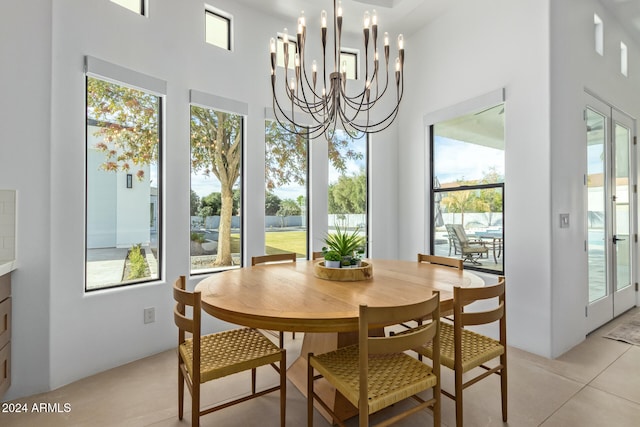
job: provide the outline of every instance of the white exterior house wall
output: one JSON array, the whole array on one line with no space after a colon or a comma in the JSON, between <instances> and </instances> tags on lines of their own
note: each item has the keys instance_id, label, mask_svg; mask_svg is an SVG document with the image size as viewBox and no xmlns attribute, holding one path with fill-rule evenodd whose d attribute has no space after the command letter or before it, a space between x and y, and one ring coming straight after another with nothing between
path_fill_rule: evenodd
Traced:
<instances>
[{"instance_id":1,"label":"white exterior house wall","mask_svg":"<svg viewBox=\"0 0 640 427\"><path fill-rule=\"evenodd\" d=\"M93 147L103 139L97 134L98 126L87 126L88 145L87 156L87 195L88 199L87 224L87 249L116 247L120 248L128 248L136 244L148 245L151 239L150 234L150 214L151 188L149 184L149 165L143 165L130 172L132 176L132 187L127 189L127 171L106 171L101 168L105 160L105 154ZM143 170L144 178L140 181L136 176L137 170Z\"/></svg>"}]
</instances>

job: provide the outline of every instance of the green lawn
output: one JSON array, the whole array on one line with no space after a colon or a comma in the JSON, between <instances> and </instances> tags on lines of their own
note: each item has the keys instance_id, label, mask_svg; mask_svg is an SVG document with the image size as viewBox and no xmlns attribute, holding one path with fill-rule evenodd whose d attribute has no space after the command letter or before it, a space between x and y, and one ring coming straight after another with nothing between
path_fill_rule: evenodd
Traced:
<instances>
[{"instance_id":1,"label":"green lawn","mask_svg":"<svg viewBox=\"0 0 640 427\"><path fill-rule=\"evenodd\" d=\"M269 232L265 233L266 254L275 254L287 252L295 252L300 257L306 257L306 239L307 235L305 231L285 231L281 232Z\"/></svg>"},{"instance_id":2,"label":"green lawn","mask_svg":"<svg viewBox=\"0 0 640 427\"><path fill-rule=\"evenodd\" d=\"M270 231L265 234L266 252L268 255L281 253L292 252L297 253L299 257L306 257L306 231L288 231L276 232ZM238 234L231 234L231 249L232 253L240 253L240 238Z\"/></svg>"}]
</instances>

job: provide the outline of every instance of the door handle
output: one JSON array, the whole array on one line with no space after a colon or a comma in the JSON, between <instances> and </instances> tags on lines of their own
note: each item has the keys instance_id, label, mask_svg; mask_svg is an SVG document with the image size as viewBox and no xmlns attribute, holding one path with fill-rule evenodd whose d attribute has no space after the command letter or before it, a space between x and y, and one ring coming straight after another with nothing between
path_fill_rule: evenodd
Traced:
<instances>
[{"instance_id":1,"label":"door handle","mask_svg":"<svg viewBox=\"0 0 640 427\"><path fill-rule=\"evenodd\" d=\"M618 237L614 235L612 241L613 239L613 244L617 244L618 241L622 241L626 240L622 238L618 238Z\"/></svg>"}]
</instances>

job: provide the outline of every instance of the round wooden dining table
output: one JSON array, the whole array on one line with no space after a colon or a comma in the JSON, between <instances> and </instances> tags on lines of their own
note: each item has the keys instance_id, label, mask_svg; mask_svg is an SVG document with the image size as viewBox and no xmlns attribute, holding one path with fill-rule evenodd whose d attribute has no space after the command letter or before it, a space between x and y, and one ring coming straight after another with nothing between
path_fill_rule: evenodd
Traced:
<instances>
[{"instance_id":1,"label":"round wooden dining table","mask_svg":"<svg viewBox=\"0 0 640 427\"><path fill-rule=\"evenodd\" d=\"M453 287L484 287L483 279L470 272L449 267L411 261L372 259L364 261L371 263L373 270L372 276L366 280L349 282L322 279L314 275L314 265L321 261L305 261L264 264L227 271L209 276L196 285L196 290L201 292L202 307L205 312L219 319L236 324L267 330L305 332L300 356L288 369L288 377L301 392L306 395L306 355L310 352L319 354L357 341L359 305L364 304L371 306L405 305L430 298L433 291L440 291L441 313L452 309ZM343 420L358 412L336 391L327 389L326 393L334 393L334 409Z\"/></svg>"},{"instance_id":2,"label":"round wooden dining table","mask_svg":"<svg viewBox=\"0 0 640 427\"><path fill-rule=\"evenodd\" d=\"M203 279L195 288L201 292L202 308L212 316L233 323L251 327L283 331L320 332L342 332L358 330L359 304L374 306L403 305L430 298L434 290L440 291L441 311L451 309L453 286L470 287L484 286L484 281L478 276L467 271L460 271L454 268L412 261L368 259L373 267L372 277L362 281L345 282L322 279L314 276L314 264L320 261L306 261L265 264L226 271Z\"/></svg>"}]
</instances>

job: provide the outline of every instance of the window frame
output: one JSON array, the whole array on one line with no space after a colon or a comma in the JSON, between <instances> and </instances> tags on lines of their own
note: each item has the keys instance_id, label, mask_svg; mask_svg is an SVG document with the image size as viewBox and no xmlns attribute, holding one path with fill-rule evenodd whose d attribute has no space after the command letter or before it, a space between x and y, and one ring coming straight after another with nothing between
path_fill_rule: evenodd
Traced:
<instances>
[{"instance_id":1,"label":"window frame","mask_svg":"<svg viewBox=\"0 0 640 427\"><path fill-rule=\"evenodd\" d=\"M229 51L233 51L233 47L232 36L233 32L232 28L233 22L232 16L220 10L207 5L205 8L204 30L205 34L205 43L209 45L214 46ZM225 47L207 41L207 16L210 15L217 19L224 21L226 24L227 46Z\"/></svg>"},{"instance_id":2,"label":"window frame","mask_svg":"<svg viewBox=\"0 0 640 427\"><path fill-rule=\"evenodd\" d=\"M246 103L199 91L194 89L190 89L189 100L189 120L191 120L191 107L194 106L198 107L240 116L242 121L240 127L242 134L242 140L240 153L241 157L239 164L241 169L239 176L240 182L239 188L240 192L240 225L241 227L239 240L240 244L240 265L223 266L219 268L193 272L191 269L191 254L189 251L189 273L190 277L194 277L209 274L215 274L237 268L242 268L245 264L246 247L245 242L247 224L246 203L246 169L248 106ZM188 230L191 234L191 216L189 213L189 219ZM191 165L189 169L190 172L189 189L191 189ZM191 133L190 131L189 142L189 146L191 146ZM189 147L189 152L191 157L191 147ZM190 205L186 207L190 212Z\"/></svg>"},{"instance_id":3,"label":"window frame","mask_svg":"<svg viewBox=\"0 0 640 427\"><path fill-rule=\"evenodd\" d=\"M84 203L84 254L84 294L93 293L116 288L121 288L163 282L163 278L165 250L164 245L164 183L163 177L164 169L164 156L166 95L166 82L136 71L131 70L90 56L85 56L84 77L83 81L84 87L85 126L84 145L85 192ZM157 174L157 198L156 207L157 215L155 227L157 231L157 276L144 280L121 282L109 285L87 289L88 281L87 261L88 241L88 167L89 155L88 145L89 133L88 100L89 78L95 79L140 91L158 98L158 157L156 162Z\"/></svg>"},{"instance_id":4,"label":"window frame","mask_svg":"<svg viewBox=\"0 0 640 427\"><path fill-rule=\"evenodd\" d=\"M363 138L365 139L364 148L364 167L366 176L365 183L365 189L366 193L365 198L365 211L364 216L366 220L365 227L361 230L364 232L365 242L365 251L363 255L365 258L371 256L370 230L371 226L371 210L370 212L371 201L371 134L363 132L361 138L352 138L352 140L359 140ZM329 229L334 225L328 223L329 211L329 205L328 201L329 195L329 187L332 183L327 179L326 186L327 190L327 210L326 214L327 218L327 225ZM327 157L328 165L327 177L329 178L331 167L332 169L331 161Z\"/></svg>"},{"instance_id":5,"label":"window frame","mask_svg":"<svg viewBox=\"0 0 640 427\"><path fill-rule=\"evenodd\" d=\"M501 104L506 108L505 88L501 88L482 95L428 114L423 117L423 123L425 130L425 142L429 147L425 152L425 164L429 165L429 169L425 174L425 187L428 192L425 198L425 218L427 222L425 226L425 240L429 253L435 254L435 218L434 214L435 198L436 193L454 191L458 189L471 190L481 190L501 187L502 195L502 219L503 225L502 240L502 270L491 269L465 264L465 269L475 270L492 274L503 274L505 267L505 223L506 219L504 182L488 184L468 185L457 187L448 187L439 191L434 191L435 176L434 171L434 149L435 145L434 136L434 129L437 124L463 116L480 112L493 108ZM506 138L505 140L505 154L506 152ZM506 156L505 158L505 169L506 167Z\"/></svg>"},{"instance_id":6,"label":"window frame","mask_svg":"<svg viewBox=\"0 0 640 427\"><path fill-rule=\"evenodd\" d=\"M307 131L305 156L306 158L306 168L305 172L306 178L304 195L306 203L306 208L304 217L305 219L306 227L305 231L306 235L305 241L306 259L312 259L311 228L311 201L310 197L311 191L311 140L309 137L308 126L302 125L298 127ZM275 118L265 117L264 121L266 126L267 121L274 122L276 126L280 126ZM265 152L267 144L266 137L266 131L265 134ZM266 220L265 222L265 234L266 232ZM266 252L266 241L265 243L265 254ZM265 196L267 190L265 188ZM265 214L265 220L266 218L266 212Z\"/></svg>"}]
</instances>

